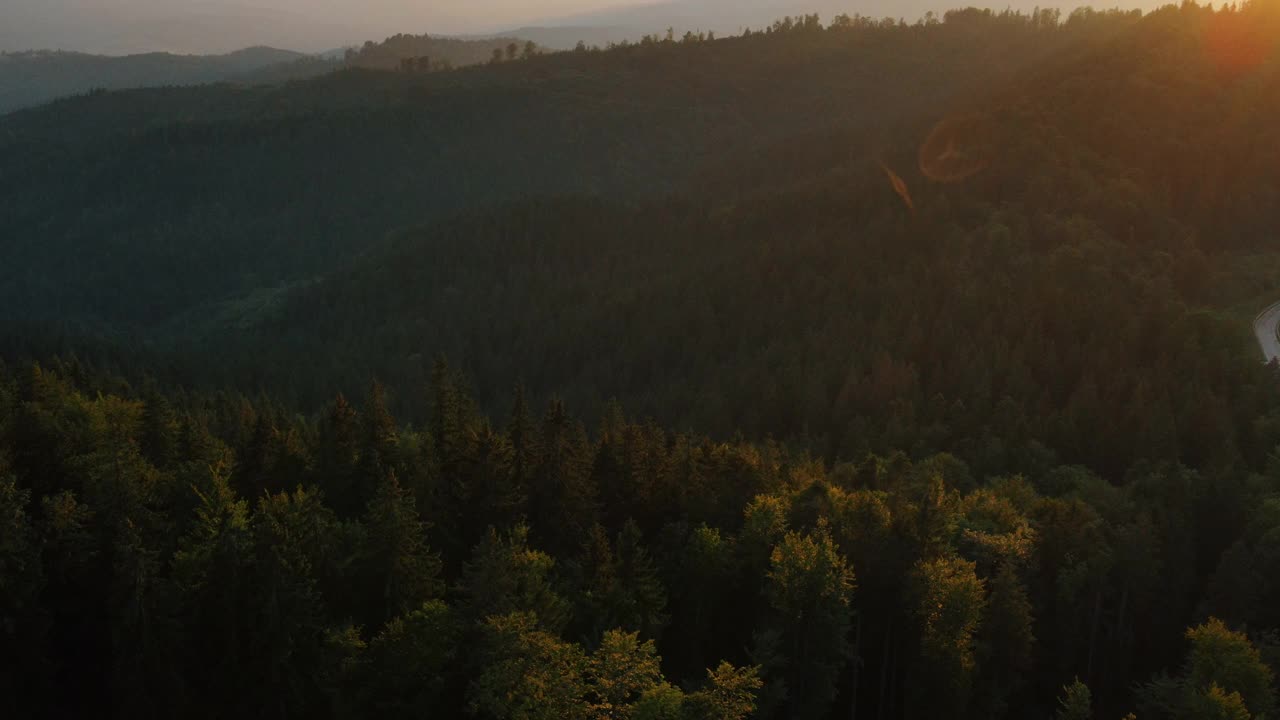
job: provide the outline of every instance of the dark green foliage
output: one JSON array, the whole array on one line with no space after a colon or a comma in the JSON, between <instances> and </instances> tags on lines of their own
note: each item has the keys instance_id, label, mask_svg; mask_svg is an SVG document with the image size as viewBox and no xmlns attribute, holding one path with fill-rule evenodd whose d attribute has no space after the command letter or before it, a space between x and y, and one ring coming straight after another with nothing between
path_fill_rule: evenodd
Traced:
<instances>
[{"instance_id":1,"label":"dark green foliage","mask_svg":"<svg viewBox=\"0 0 1280 720\"><path fill-rule=\"evenodd\" d=\"M1179 574L1149 571L1166 563L1183 562L1180 536L1189 526L1180 498L1204 484L1194 473L1149 467L1112 486L1079 469L1053 468L1031 479L964 480L970 469L958 460L914 462L901 455L832 467L776 446L688 441L635 424L618 411L594 439L572 426L558 405L549 414L537 444L525 446L533 480L560 476L547 467L575 469L589 481L585 458L599 457L618 436L642 462L618 463L610 470L618 487L640 487L692 458L708 477L744 477L773 491L746 502L740 520L705 525L699 493L723 494L713 485L685 489L690 501L668 504L667 521L651 542L631 520L611 534L602 523L586 530L587 539L568 554L545 552L525 525L488 529L464 556L436 553L428 517L471 513L462 505L422 507L397 472L359 457L397 455L396 465L426 488L439 471L440 451L431 431L357 419L389 417L375 392L359 414L341 402L313 423L240 398L167 398L181 426L168 470L157 467L138 451L151 410L123 385L120 394L84 395L83 388L113 384L32 367L18 374L32 379L23 408L10 411L37 422L3 437L3 454L17 459L4 539L7 625L22 636L15 693L25 707L62 674L61 668L98 668L101 681L78 680L76 698L117 697L131 713L181 712L205 717L272 708L272 714L414 716L427 707L489 716L740 718L757 705L765 714L824 718L854 708L925 716L942 711L980 718L1017 713L1016 707L1050 711L1061 672L1087 675L1116 667L1160 669L1160 662L1143 653L1178 641L1154 637L1198 602ZM1156 680L1135 700L1150 714L1270 708L1271 672L1243 636L1211 623L1190 632L1194 650L1182 677ZM260 417L271 421L281 436L298 436L300 457L334 458L339 466L265 464L259 472L266 487L301 479L291 493L263 493L252 507L234 491L226 468L229 445L250 453ZM1269 593L1249 567L1265 558L1274 502L1254 502L1247 530L1197 582L1211 607L1229 597L1227 579ZM448 451L480 497L519 475L510 433L488 430ZM362 514L343 520L318 490L306 489L336 477L335 470L384 469ZM551 517L569 518L581 496L559 489L540 498ZM1133 706L1113 678L1101 676L1099 707ZM489 516L501 503L475 505L476 517L449 517L446 524L460 528ZM752 660L762 666L750 671L722 665L706 683L705 667ZM597 500L601 517L626 516L632 509ZM67 458L48 468L28 470L31 457ZM948 488L944 475L973 486L965 494ZM226 443L196 429L221 427ZM79 619L101 615L110 621L98 628ZM460 427L489 427L468 413Z\"/></svg>"},{"instance_id":2,"label":"dark green foliage","mask_svg":"<svg viewBox=\"0 0 1280 720\"><path fill-rule=\"evenodd\" d=\"M480 717L498 720L583 720L588 717L586 705L580 701L585 693L584 673L588 661L580 646L564 642L542 629L537 617L531 613L488 616L483 625L482 670L469 689L470 711Z\"/></svg>"},{"instance_id":3,"label":"dark green foliage","mask_svg":"<svg viewBox=\"0 0 1280 720\"><path fill-rule=\"evenodd\" d=\"M766 664L787 668L776 678L769 678L778 685L777 695L785 699L785 707L780 709L780 718L820 718L826 715L836 693L836 681L847 655L846 637L850 614L849 607L854 588L854 575L838 551L825 526L821 526L813 535L789 532L772 551L765 592L772 611L770 621L762 633L758 655L773 655Z\"/></svg>"},{"instance_id":4,"label":"dark green foliage","mask_svg":"<svg viewBox=\"0 0 1280 720\"><path fill-rule=\"evenodd\" d=\"M709 172L737 176L724 162L742 155L751 166L741 180L760 177L753 155L766 143L853 123L864 129L994 84L1068 44L1077 32L1045 33L1020 22L990 23L998 43L965 28L850 28L822 33L781 33L696 43L647 44L598 53L562 53L451 72L426 74L354 69L279 87L166 88L82 97L0 119L0 211L6 230L0 245L0 302L10 309L3 331L45 319L65 330L145 330L149 337L195 346L219 372L237 367L222 365L247 330L291 309L290 296L385 243L389 231L531 197L563 193L631 199L686 186ZM493 377L488 368L528 355L507 345L502 358L480 350L487 342L475 323L490 315L480 303L444 322L422 302L411 324L367 344L342 336L372 322L336 315L372 309L362 302L305 312L328 323L329 351L375 350L358 367L329 356L305 355L316 372L352 377L273 376L271 386L332 391L337 382L393 375L365 371L374 354L395 366L395 384L407 390L425 381L433 355L445 351L504 392L519 376ZM465 277L451 242L429 263L455 280L416 283L413 292L435 294ZM556 221L574 227L580 241L599 246L592 223L566 216ZM276 373L266 347L251 362L257 381ZM263 328L272 345L297 349L298 340ZM425 269L416 262L396 269L407 281ZM466 334L473 349L465 350L441 332ZM512 276L502 284L516 292L532 279ZM438 242L455 233L447 225L429 234ZM152 278L147 284L131 282L140 271ZM380 350L395 344L395 360Z\"/></svg>"},{"instance_id":5,"label":"dark green foliage","mask_svg":"<svg viewBox=\"0 0 1280 720\"><path fill-rule=\"evenodd\" d=\"M276 89L211 88L104 94L0 118L0 304L7 308L0 385L0 681L18 716L639 718L673 720L1119 717L1133 708L1144 718L1271 717L1280 609L1280 388L1249 336L1249 319L1275 296L1277 201L1280 12L1261 2L1213 11L1187 3L1150 14L958 11L913 25L844 17L827 29L808 16L729 40L658 38L610 51L527 57L508 42L495 65L447 73L349 71Z\"/></svg>"},{"instance_id":6,"label":"dark green foliage","mask_svg":"<svg viewBox=\"0 0 1280 720\"><path fill-rule=\"evenodd\" d=\"M1145 717L1159 718L1227 718L1270 717L1275 708L1274 673L1262 660L1259 652L1242 633L1232 632L1218 619L1210 618L1208 622L1185 632L1191 648L1180 675L1174 679L1163 675L1138 690L1138 701Z\"/></svg>"},{"instance_id":7,"label":"dark green foliage","mask_svg":"<svg viewBox=\"0 0 1280 720\"><path fill-rule=\"evenodd\" d=\"M347 715L354 717L419 718L429 715L447 701L447 693L456 679L461 625L455 611L439 599L424 603L420 608L393 619L368 643L367 647L347 669L347 695L343 704Z\"/></svg>"},{"instance_id":8,"label":"dark green foliage","mask_svg":"<svg viewBox=\"0 0 1280 720\"><path fill-rule=\"evenodd\" d=\"M657 567L643 545L639 529L634 523L628 522L612 543L601 525L594 526L579 558L571 566L573 594L577 601L575 615L579 621L575 634L592 646L607 629L621 628L637 632L642 638L658 638L667 620L665 613L667 598Z\"/></svg>"},{"instance_id":9,"label":"dark green foliage","mask_svg":"<svg viewBox=\"0 0 1280 720\"><path fill-rule=\"evenodd\" d=\"M366 533L359 560L360 586L367 594L361 619L374 627L443 594L440 559L427 545L426 532L428 525L420 519L413 494L401 486L394 471L388 471L369 503L363 519Z\"/></svg>"},{"instance_id":10,"label":"dark green foliage","mask_svg":"<svg viewBox=\"0 0 1280 720\"><path fill-rule=\"evenodd\" d=\"M41 663L44 659L32 643L38 642L38 627L42 620L38 600L43 580L38 537L27 507L32 493L19 487L14 477L2 477L0 481L0 586L0 636L3 640L0 656L0 668L4 669L4 683L0 690L14 698L21 690L19 669L30 663Z\"/></svg>"},{"instance_id":11,"label":"dark green foliage","mask_svg":"<svg viewBox=\"0 0 1280 720\"><path fill-rule=\"evenodd\" d=\"M472 619L519 613L527 614L542 626L557 632L569 621L570 605L555 589L553 573L556 561L551 556L528 546L528 527L520 525L513 528L509 533L501 534L492 528L472 553L471 559L464 568L459 590Z\"/></svg>"},{"instance_id":12,"label":"dark green foliage","mask_svg":"<svg viewBox=\"0 0 1280 720\"><path fill-rule=\"evenodd\" d=\"M1076 679L1071 684L1064 686L1062 696L1059 700L1059 707L1055 717L1059 720L1089 720L1093 717L1091 692L1085 684Z\"/></svg>"}]
</instances>

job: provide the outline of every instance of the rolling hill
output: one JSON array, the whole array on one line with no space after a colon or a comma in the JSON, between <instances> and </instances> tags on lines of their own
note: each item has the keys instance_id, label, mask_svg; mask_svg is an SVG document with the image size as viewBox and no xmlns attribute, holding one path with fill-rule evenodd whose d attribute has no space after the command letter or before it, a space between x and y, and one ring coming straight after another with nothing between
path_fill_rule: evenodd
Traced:
<instances>
[{"instance_id":1,"label":"rolling hill","mask_svg":"<svg viewBox=\"0 0 1280 720\"><path fill-rule=\"evenodd\" d=\"M657 719L700 720L1223 718L1273 717L1280 655L1280 366L1262 363L1249 324L1280 295L1280 2L1211 8L1188 2L1151 12L958 10L926 21L790 18L740 37L655 36L613 50L534 54L456 70L354 68L276 86L218 85L98 92L0 116L0 669L0 691L23 716Z\"/></svg>"},{"instance_id":2,"label":"rolling hill","mask_svg":"<svg viewBox=\"0 0 1280 720\"><path fill-rule=\"evenodd\" d=\"M37 51L0 54L0 114L44 103L60 97L86 93L92 90L114 90L145 87L192 85L219 82L255 82L263 78L277 80L311 76L334 70L337 64L295 52L264 47L254 47L223 55L202 56L155 53L121 56L107 56L55 51Z\"/></svg>"}]
</instances>

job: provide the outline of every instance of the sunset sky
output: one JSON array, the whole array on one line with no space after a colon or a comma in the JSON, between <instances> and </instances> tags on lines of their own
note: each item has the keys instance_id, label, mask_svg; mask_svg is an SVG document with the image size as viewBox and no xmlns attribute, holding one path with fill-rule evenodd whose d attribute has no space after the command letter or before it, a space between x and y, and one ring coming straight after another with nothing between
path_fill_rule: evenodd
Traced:
<instances>
[{"instance_id":1,"label":"sunset sky","mask_svg":"<svg viewBox=\"0 0 1280 720\"><path fill-rule=\"evenodd\" d=\"M940 0L678 0L658 5L659 9L634 9L639 3L622 0L266 0L3 0L0 4L0 51L59 49L114 54L160 51L187 53L225 52L252 45L268 45L315 53L403 32L445 34L497 32L531 24L602 24L646 26L685 20L691 25L718 25L721 31L735 30L739 23L757 24L782 15L817 12L828 18L839 12L917 17L927 10L943 10L963 3ZM1041 3L1019 0L997 5L1029 8ZM1152 5L1147 0L1128 0L1117 4L1128 6Z\"/></svg>"}]
</instances>

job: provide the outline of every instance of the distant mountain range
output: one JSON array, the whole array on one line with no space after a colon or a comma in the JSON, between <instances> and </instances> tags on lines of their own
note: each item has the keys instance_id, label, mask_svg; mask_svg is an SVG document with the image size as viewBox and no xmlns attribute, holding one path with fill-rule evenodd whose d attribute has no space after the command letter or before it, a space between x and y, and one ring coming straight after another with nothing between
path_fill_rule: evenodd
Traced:
<instances>
[{"instance_id":1,"label":"distant mountain range","mask_svg":"<svg viewBox=\"0 0 1280 720\"><path fill-rule=\"evenodd\" d=\"M98 89L119 89L232 81L255 84L312 76L338 68L342 62L291 51L265 47L254 47L222 55L176 55L168 53L152 53L114 57L62 51L40 51L0 54L0 113L44 103L57 98Z\"/></svg>"},{"instance_id":2,"label":"distant mountain range","mask_svg":"<svg viewBox=\"0 0 1280 720\"><path fill-rule=\"evenodd\" d=\"M244 47L264 46L281 47L314 52L391 34L401 28L381 29L358 13L346 19L326 17L324 13L282 9L285 3L260 2L282 6L276 9L239 4L239 0L110 0L3 0L0 4L0 51L57 49L116 56L155 52L208 55L225 53Z\"/></svg>"},{"instance_id":3,"label":"distant mountain range","mask_svg":"<svg viewBox=\"0 0 1280 720\"><path fill-rule=\"evenodd\" d=\"M419 72L425 60L432 70L478 64L491 60L496 49L505 55L510 44L523 49L529 39L507 35L484 39L469 39L402 34L355 48L342 48L314 55L267 47L253 47L222 55L178 55L167 53L150 53L115 57L62 51L36 51L0 54L0 114L95 90L115 90L146 87L185 86L224 82L247 86L268 85L320 75L347 67L389 70L401 68L401 59L411 59Z\"/></svg>"},{"instance_id":4,"label":"distant mountain range","mask_svg":"<svg viewBox=\"0 0 1280 720\"><path fill-rule=\"evenodd\" d=\"M430 3L410 4L394 0L365 0L361 4L314 3L309 0L260 0L248 5L239 0L112 0L2 0L0 16L0 52L48 48L114 55L159 51L200 54L224 53L238 47L268 45L312 53L400 33L485 37L513 34L551 48L570 48L579 41L601 45L667 30L708 30L723 34L764 26L783 16L818 12L825 20L842 13L913 20L932 10L939 13L964 4L1029 10L1035 5L1055 5L1034 0L1008 0L999 3L956 0L674 0L635 3L539 18L535 7L509 11L506 19L497 14L474 11L469 17L451 16L447 8ZM1152 7L1161 0L1117 0L1116 5ZM1074 1L1060 4L1065 13L1079 3ZM594 0L605 7L611 0Z\"/></svg>"},{"instance_id":5,"label":"distant mountain range","mask_svg":"<svg viewBox=\"0 0 1280 720\"><path fill-rule=\"evenodd\" d=\"M27 0L13 0L17 4L5 12L14 21L0 25L0 49L28 46L96 48L105 55L43 50L0 54L0 114L92 90L230 82L245 84L267 84L317 75L351 64L379 68L394 68L402 55L428 59L444 68L484 62L496 47L531 41L544 49L571 49L580 42L601 47L672 29L679 35L691 30L737 35L745 28L761 28L784 16L817 13L826 21L841 13L912 20L962 3L936 0L673 0L585 12L503 32L455 36L398 34L381 43L358 44L360 61L347 60L345 47L315 55L260 45L225 54L191 55L162 52L116 55L120 48L206 48L238 38L278 38L300 48L352 46L367 29L361 20L341 29L326 25L324 20L278 10L253 11L237 6L200 5L199 9L142 9L148 0L108 13L81 0L50 0L40 9ZM1037 0L1014 0L999 7L1029 10ZM1127 5L1149 5L1151 0L1128 0Z\"/></svg>"}]
</instances>

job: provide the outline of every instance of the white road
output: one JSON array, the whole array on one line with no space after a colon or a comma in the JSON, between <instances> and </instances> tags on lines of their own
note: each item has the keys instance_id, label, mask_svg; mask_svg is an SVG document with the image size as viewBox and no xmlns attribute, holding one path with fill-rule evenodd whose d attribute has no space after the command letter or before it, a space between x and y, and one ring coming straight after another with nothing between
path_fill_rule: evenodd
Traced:
<instances>
[{"instance_id":1,"label":"white road","mask_svg":"<svg viewBox=\"0 0 1280 720\"><path fill-rule=\"evenodd\" d=\"M1269 362L1274 359L1280 358L1280 337L1278 333L1280 329L1280 302L1270 306L1260 313L1255 320L1254 325L1255 333L1264 356L1265 361Z\"/></svg>"}]
</instances>

